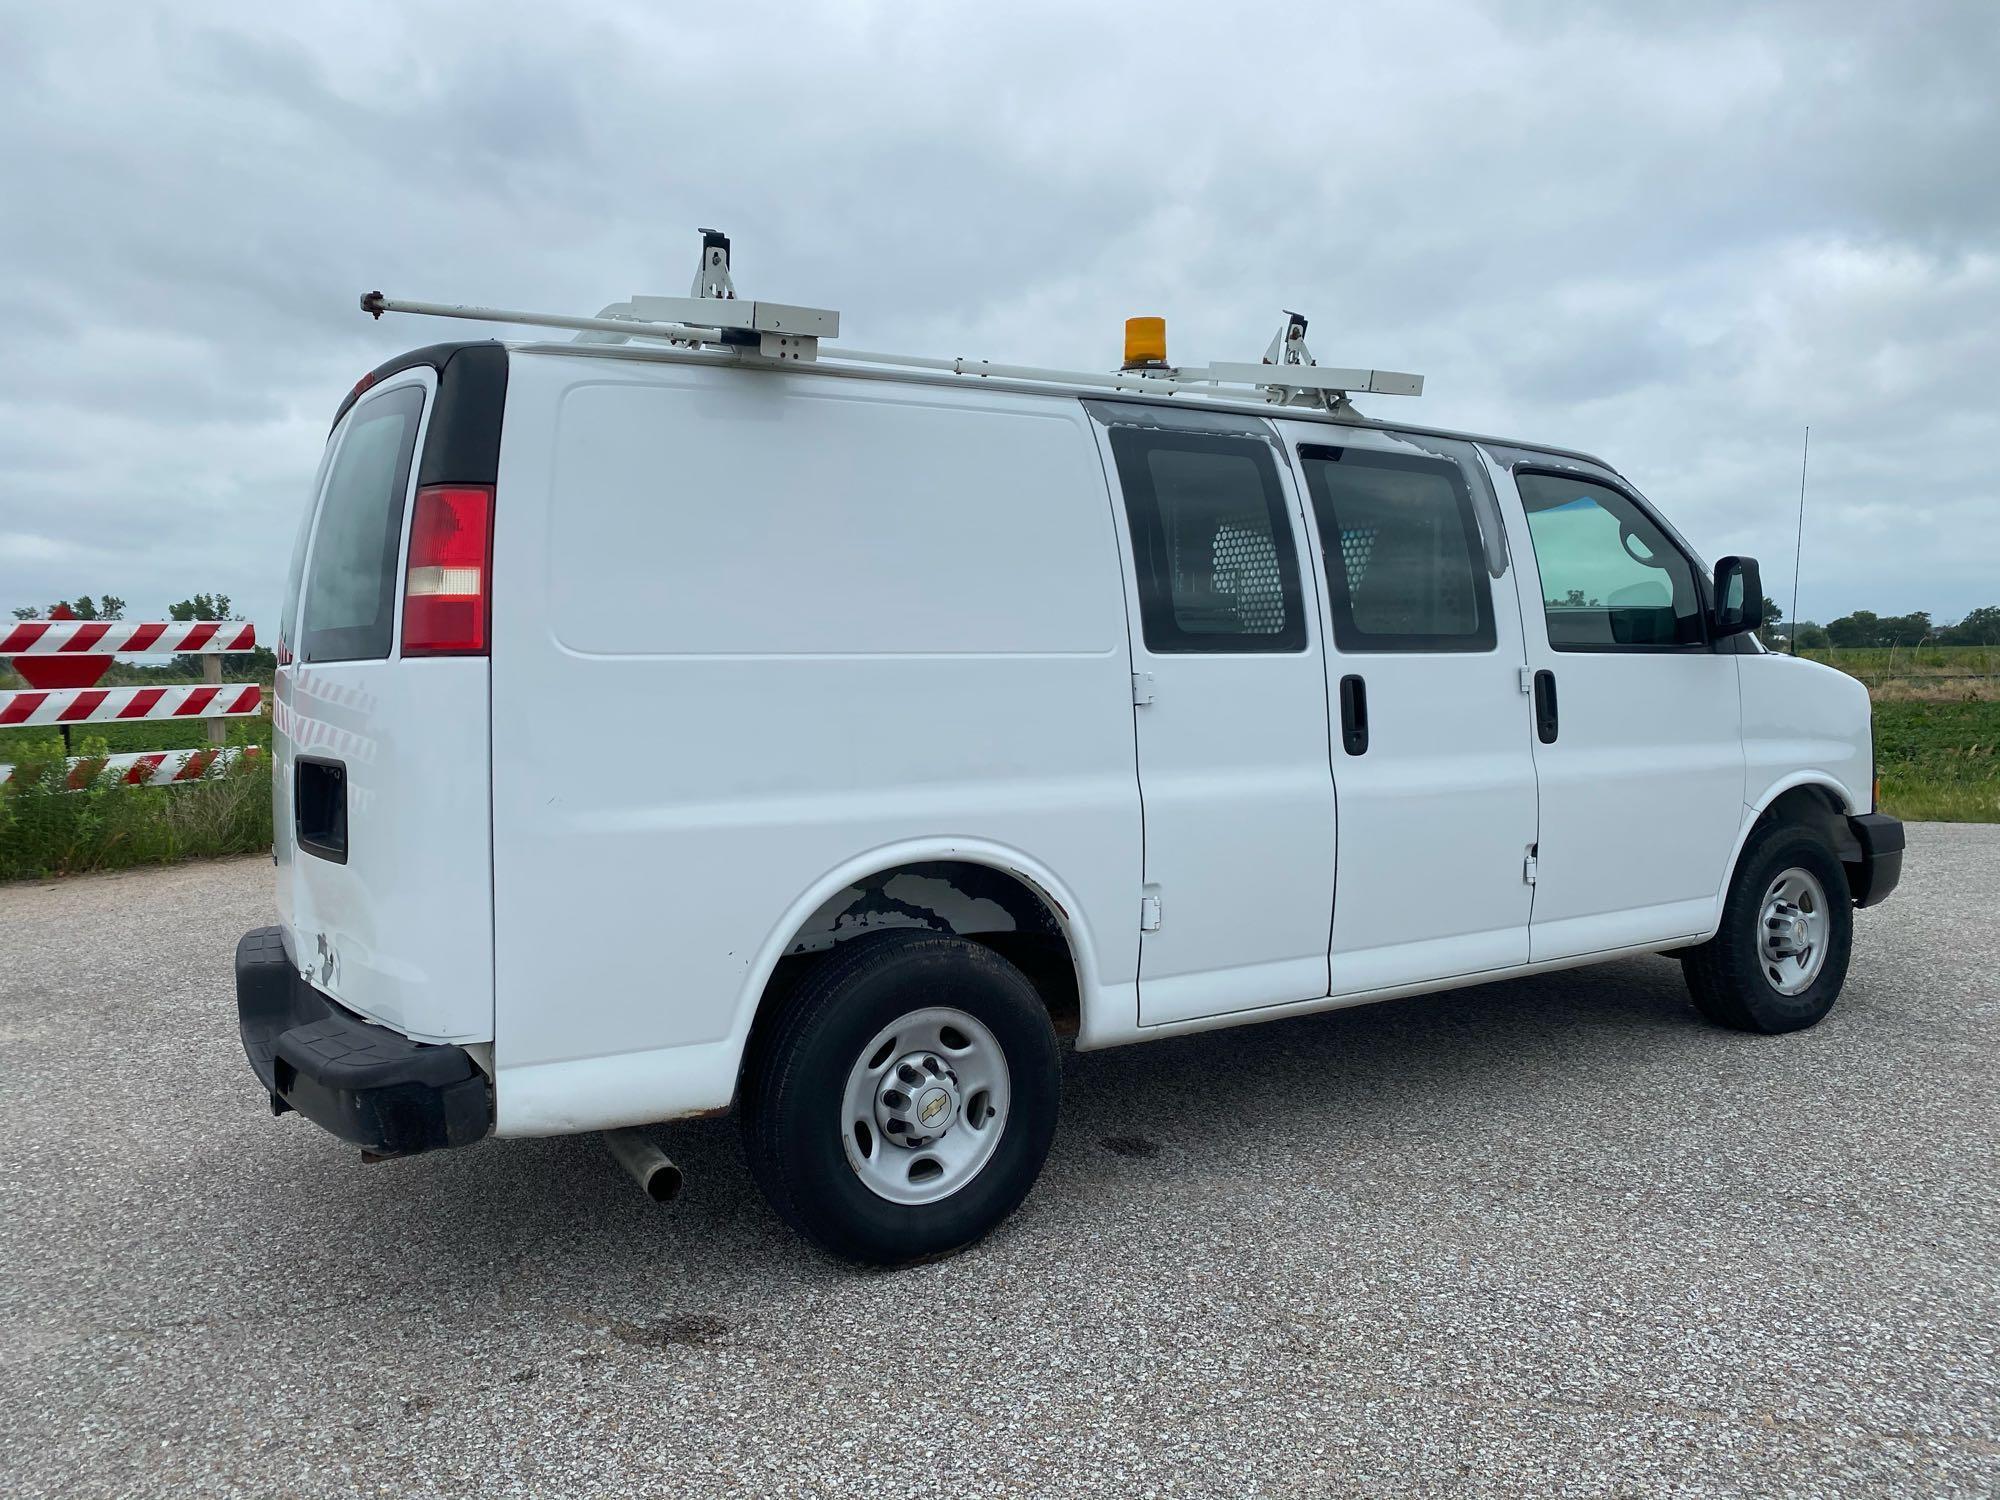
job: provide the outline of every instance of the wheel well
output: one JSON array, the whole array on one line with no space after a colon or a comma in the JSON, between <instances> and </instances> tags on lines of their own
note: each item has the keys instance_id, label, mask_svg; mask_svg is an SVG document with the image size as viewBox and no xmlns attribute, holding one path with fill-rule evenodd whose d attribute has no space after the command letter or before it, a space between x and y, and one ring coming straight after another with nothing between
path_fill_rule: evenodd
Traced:
<instances>
[{"instance_id":1,"label":"wheel well","mask_svg":"<svg viewBox=\"0 0 2000 1500\"><path fill-rule=\"evenodd\" d=\"M1819 833L1830 849L1849 871L1851 884L1859 874L1863 853L1858 837L1849 823L1846 810L1839 796L1830 788L1815 784L1804 784L1787 789L1767 806L1744 841L1744 849L1756 833L1766 827L1783 825L1807 828Z\"/></svg>"},{"instance_id":2,"label":"wheel well","mask_svg":"<svg viewBox=\"0 0 2000 1500\"><path fill-rule=\"evenodd\" d=\"M755 1056L760 1036L783 997L815 963L843 943L868 934L899 929L951 933L985 945L1019 967L1041 995L1059 1035L1075 1035L1080 1021L1079 985L1074 957L1052 903L1032 885L1007 871L968 861L928 861L895 866L854 882L831 895L794 933L760 998L744 1059Z\"/></svg>"}]
</instances>

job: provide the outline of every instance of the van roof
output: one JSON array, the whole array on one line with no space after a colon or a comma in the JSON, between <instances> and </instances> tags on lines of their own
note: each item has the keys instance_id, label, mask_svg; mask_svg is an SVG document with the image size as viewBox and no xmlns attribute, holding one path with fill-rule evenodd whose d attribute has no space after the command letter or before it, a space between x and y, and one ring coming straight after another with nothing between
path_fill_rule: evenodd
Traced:
<instances>
[{"instance_id":1,"label":"van roof","mask_svg":"<svg viewBox=\"0 0 2000 1500\"><path fill-rule=\"evenodd\" d=\"M1214 411L1456 440L1516 449L1589 464L1615 475L1617 469L1590 452L1545 443L1422 424L1365 417L1350 407L1338 412L1204 392L1166 395L1140 391L1110 390L1065 382L841 364L837 349L827 349L819 360L783 366L784 374L809 374L929 388L966 388L975 381L979 388L1068 400L1089 398L1188 411ZM544 356L621 360L686 365L757 374L729 353L651 345L530 340L505 342L508 352ZM432 361L434 356L459 346L441 345L419 350L384 365L379 373Z\"/></svg>"}]
</instances>

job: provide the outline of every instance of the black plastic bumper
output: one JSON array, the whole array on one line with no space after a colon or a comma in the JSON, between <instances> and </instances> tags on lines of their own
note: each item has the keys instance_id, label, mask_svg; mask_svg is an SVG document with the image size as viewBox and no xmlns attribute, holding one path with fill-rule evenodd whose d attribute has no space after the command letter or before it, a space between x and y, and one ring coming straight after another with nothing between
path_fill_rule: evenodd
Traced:
<instances>
[{"instance_id":1,"label":"black plastic bumper","mask_svg":"<svg viewBox=\"0 0 2000 1500\"><path fill-rule=\"evenodd\" d=\"M303 979L285 948L281 928L267 926L246 933L237 947L235 965L240 1031L251 1066L277 1107L290 1107L338 1137L381 1157L400 1156L473 1142L490 1132L494 1102L488 1079L462 1047L418 1042L347 1012Z\"/></svg>"},{"instance_id":2,"label":"black plastic bumper","mask_svg":"<svg viewBox=\"0 0 2000 1500\"><path fill-rule=\"evenodd\" d=\"M1905 847L1904 827L1900 820L1886 815L1872 813L1850 817L1849 823L1860 845L1861 855L1859 862L1848 866L1850 889L1856 907L1872 906L1887 898L1899 883Z\"/></svg>"}]
</instances>

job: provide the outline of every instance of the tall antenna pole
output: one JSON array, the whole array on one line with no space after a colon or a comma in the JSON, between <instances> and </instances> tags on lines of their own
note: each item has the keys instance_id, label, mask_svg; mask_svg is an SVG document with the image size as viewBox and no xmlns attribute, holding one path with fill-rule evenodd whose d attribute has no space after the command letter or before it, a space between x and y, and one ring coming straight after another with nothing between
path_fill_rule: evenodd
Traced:
<instances>
[{"instance_id":1,"label":"tall antenna pole","mask_svg":"<svg viewBox=\"0 0 2000 1500\"><path fill-rule=\"evenodd\" d=\"M1806 489L1807 462L1809 455L1810 429L1809 425L1805 428L1804 443L1802 450L1800 496L1795 544L1795 572L1789 635L1792 656L1797 656L1799 626L1798 615L1799 585Z\"/></svg>"}]
</instances>

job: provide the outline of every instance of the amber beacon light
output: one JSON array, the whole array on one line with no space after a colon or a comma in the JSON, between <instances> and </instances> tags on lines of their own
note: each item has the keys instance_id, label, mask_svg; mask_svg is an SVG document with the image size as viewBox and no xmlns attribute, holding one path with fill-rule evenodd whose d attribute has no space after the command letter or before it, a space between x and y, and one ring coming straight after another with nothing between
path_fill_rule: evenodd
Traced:
<instances>
[{"instance_id":1,"label":"amber beacon light","mask_svg":"<svg viewBox=\"0 0 2000 1500\"><path fill-rule=\"evenodd\" d=\"M1126 319L1125 327L1124 370L1166 368L1166 338L1165 321L1162 317L1144 316Z\"/></svg>"}]
</instances>

